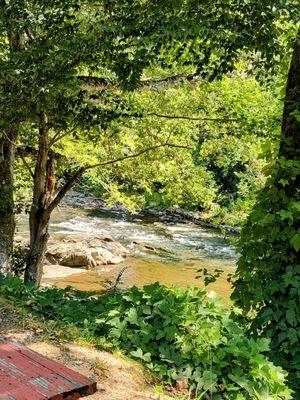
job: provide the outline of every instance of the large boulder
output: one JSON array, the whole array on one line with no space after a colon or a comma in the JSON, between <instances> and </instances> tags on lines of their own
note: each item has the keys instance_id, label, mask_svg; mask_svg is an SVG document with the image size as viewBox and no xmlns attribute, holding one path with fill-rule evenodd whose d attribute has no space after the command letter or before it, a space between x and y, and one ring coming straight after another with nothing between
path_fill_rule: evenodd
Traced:
<instances>
[{"instance_id":1,"label":"large boulder","mask_svg":"<svg viewBox=\"0 0 300 400\"><path fill-rule=\"evenodd\" d=\"M46 255L46 260L52 264L58 264L71 267L78 267L95 268L98 266L112 264L117 264L123 262L125 257L129 252L122 244L107 236L92 236L82 233L69 235L61 242L57 242L55 239L50 241Z\"/></svg>"},{"instance_id":2,"label":"large boulder","mask_svg":"<svg viewBox=\"0 0 300 400\"><path fill-rule=\"evenodd\" d=\"M56 243L58 244L49 245L47 250L46 257L47 261L53 264L58 264L71 267L86 267L93 268L97 265L95 261L92 256L90 249L84 244L80 243Z\"/></svg>"},{"instance_id":3,"label":"large boulder","mask_svg":"<svg viewBox=\"0 0 300 400\"><path fill-rule=\"evenodd\" d=\"M129 254L129 250L125 248L122 244L116 241L112 237L101 235L94 236L84 233L77 233L62 237L53 235L50 239L45 257L45 265L59 265L68 267L79 268L83 267L89 269L94 269L100 266L114 264L118 264L124 261L124 258ZM29 248L27 240L20 236L15 239L15 244L22 254L26 255Z\"/></svg>"}]
</instances>

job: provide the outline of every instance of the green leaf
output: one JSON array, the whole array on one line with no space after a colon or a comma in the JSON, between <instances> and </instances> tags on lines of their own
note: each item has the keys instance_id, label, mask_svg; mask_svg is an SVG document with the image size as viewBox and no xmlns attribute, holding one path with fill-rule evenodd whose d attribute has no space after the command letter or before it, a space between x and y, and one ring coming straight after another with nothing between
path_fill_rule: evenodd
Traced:
<instances>
[{"instance_id":1,"label":"green leaf","mask_svg":"<svg viewBox=\"0 0 300 400\"><path fill-rule=\"evenodd\" d=\"M297 233L292 237L291 242L291 243L297 252L298 251L300 250L300 234L298 233Z\"/></svg>"}]
</instances>

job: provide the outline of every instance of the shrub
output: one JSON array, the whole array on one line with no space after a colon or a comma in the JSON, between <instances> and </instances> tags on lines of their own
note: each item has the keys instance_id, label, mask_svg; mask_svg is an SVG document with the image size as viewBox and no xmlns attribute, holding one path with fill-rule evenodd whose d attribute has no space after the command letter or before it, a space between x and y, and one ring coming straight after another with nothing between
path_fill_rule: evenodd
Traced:
<instances>
[{"instance_id":1,"label":"shrub","mask_svg":"<svg viewBox=\"0 0 300 400\"><path fill-rule=\"evenodd\" d=\"M18 305L29 307L34 314L61 321L62 324L71 324L84 330L96 337L104 337L111 342L114 347L120 348L133 357L140 360L151 370L159 374L166 383L171 383L175 380L187 380L199 399L234 399L238 400L249 399L290 399L290 391L285 385L285 374L282 369L273 365L263 354L269 350L267 339L258 339L248 338L242 328L229 317L229 313L211 294L191 288L183 289L176 287L168 288L157 283L140 289L134 287L125 292L114 294L109 293L99 296L77 292L69 288L63 290L54 288L38 289L23 286L19 280L13 279L0 286L0 295L10 298Z\"/></svg>"}]
</instances>

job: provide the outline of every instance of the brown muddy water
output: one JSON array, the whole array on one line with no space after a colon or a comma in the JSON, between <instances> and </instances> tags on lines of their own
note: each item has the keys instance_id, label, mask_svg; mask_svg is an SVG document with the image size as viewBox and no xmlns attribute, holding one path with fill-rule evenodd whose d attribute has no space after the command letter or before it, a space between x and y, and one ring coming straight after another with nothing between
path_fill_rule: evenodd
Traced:
<instances>
[{"instance_id":1,"label":"brown muddy water","mask_svg":"<svg viewBox=\"0 0 300 400\"><path fill-rule=\"evenodd\" d=\"M224 270L224 274L213 283L208 286L207 290L213 290L226 299L230 297L231 287L227 280L227 275L234 271L237 258L233 244L233 239L224 238L222 234L212 230L204 229L194 224L174 223L166 223L156 218L139 218L126 215L119 212L99 211L90 211L68 208L62 208L54 213L51 224L50 233L55 236L66 236L73 233L82 233L108 235L121 242L131 251L131 255L123 263L116 266L104 266L98 271L88 271L62 278L44 280L45 283L53 283L59 287L72 286L80 290L102 291L105 286L105 280L114 281L123 268L127 267L122 276L122 287L128 287L135 285L140 287L157 281L165 285L195 286L204 289L203 279L196 279L197 271L202 268L212 271L216 268ZM26 220L21 217L19 228L22 232L26 231ZM145 245L155 250L145 249Z\"/></svg>"}]
</instances>

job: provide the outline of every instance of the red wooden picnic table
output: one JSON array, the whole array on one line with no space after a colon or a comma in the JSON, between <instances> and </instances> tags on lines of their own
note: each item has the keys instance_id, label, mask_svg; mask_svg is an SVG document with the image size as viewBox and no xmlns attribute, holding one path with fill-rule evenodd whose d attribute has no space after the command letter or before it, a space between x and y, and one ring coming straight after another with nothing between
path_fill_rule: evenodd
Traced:
<instances>
[{"instance_id":1,"label":"red wooden picnic table","mask_svg":"<svg viewBox=\"0 0 300 400\"><path fill-rule=\"evenodd\" d=\"M0 337L0 400L58 400L62 399L73 400L92 394L96 392L96 383L76 372L55 361L49 359L16 342L4 337Z\"/></svg>"}]
</instances>

